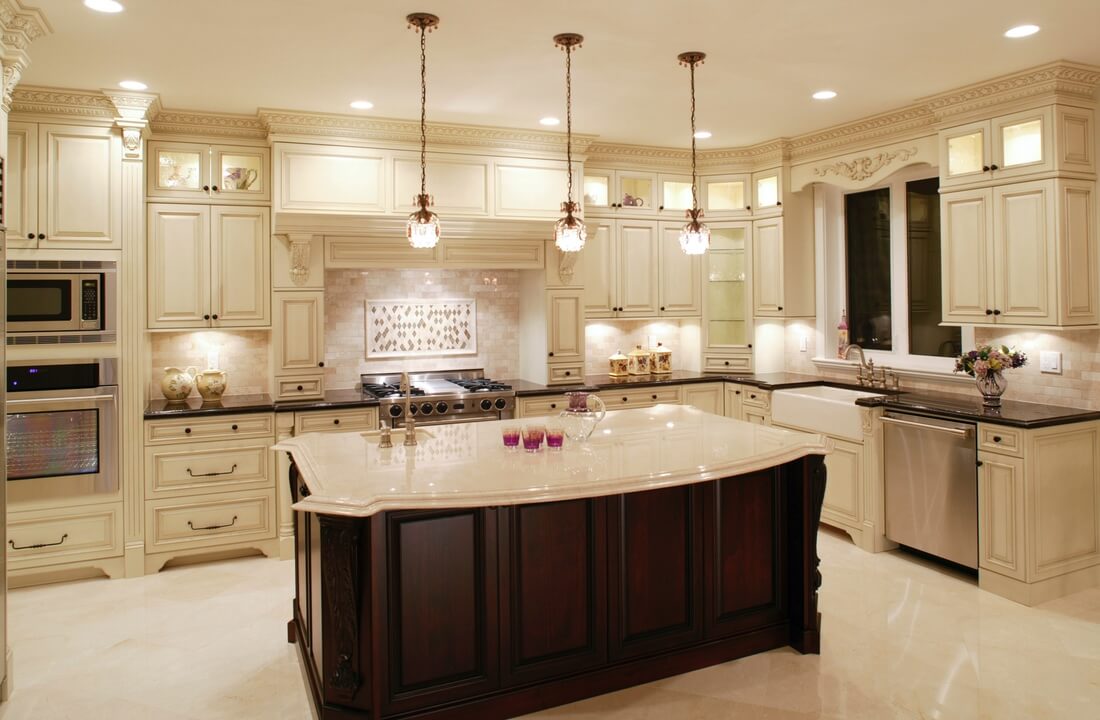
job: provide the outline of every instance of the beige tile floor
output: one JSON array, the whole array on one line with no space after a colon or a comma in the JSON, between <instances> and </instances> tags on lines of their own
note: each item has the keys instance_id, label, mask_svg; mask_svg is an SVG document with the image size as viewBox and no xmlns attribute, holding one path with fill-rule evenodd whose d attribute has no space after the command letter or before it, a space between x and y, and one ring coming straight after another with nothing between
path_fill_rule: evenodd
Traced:
<instances>
[{"instance_id":1,"label":"beige tile floor","mask_svg":"<svg viewBox=\"0 0 1100 720\"><path fill-rule=\"evenodd\" d=\"M822 655L805 657L788 650L763 654L529 716L561 720L763 720L824 718L1021 719L1057 718L1092 720L1100 718L1100 590L1090 590L1033 609L979 591L972 581L897 552L869 556L838 535L823 531L820 541L824 579L820 604L824 618ZM97 580L11 591L10 634L15 656L15 694L0 710L1 720L146 720L220 719L305 720L311 716L293 647L285 643L285 626L291 602L293 564L258 557L168 570L142 579Z\"/></svg>"}]
</instances>

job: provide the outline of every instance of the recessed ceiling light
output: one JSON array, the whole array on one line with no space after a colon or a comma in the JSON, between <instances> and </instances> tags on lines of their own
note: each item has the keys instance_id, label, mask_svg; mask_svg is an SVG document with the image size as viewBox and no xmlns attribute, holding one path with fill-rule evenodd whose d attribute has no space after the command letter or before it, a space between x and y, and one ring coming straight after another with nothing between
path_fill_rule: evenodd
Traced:
<instances>
[{"instance_id":1,"label":"recessed ceiling light","mask_svg":"<svg viewBox=\"0 0 1100 720\"><path fill-rule=\"evenodd\" d=\"M107 13L116 13L120 12L124 9L123 5L115 0L84 0L83 4L90 9L98 12Z\"/></svg>"},{"instance_id":2,"label":"recessed ceiling light","mask_svg":"<svg viewBox=\"0 0 1100 720\"><path fill-rule=\"evenodd\" d=\"M556 126L560 124L560 119L553 117L544 117L539 120L540 124L544 126Z\"/></svg>"},{"instance_id":3,"label":"recessed ceiling light","mask_svg":"<svg viewBox=\"0 0 1100 720\"><path fill-rule=\"evenodd\" d=\"M708 139L712 137L712 133L709 131L703 130L695 132L694 137L697 139Z\"/></svg>"},{"instance_id":4,"label":"recessed ceiling light","mask_svg":"<svg viewBox=\"0 0 1100 720\"><path fill-rule=\"evenodd\" d=\"M820 90L812 94L813 99L820 100L827 100L835 98L838 94L834 91L830 90Z\"/></svg>"},{"instance_id":5,"label":"recessed ceiling light","mask_svg":"<svg viewBox=\"0 0 1100 720\"><path fill-rule=\"evenodd\" d=\"M1034 34L1040 31L1039 26L1028 24L1012 27L1004 33L1004 36L1010 38L1023 38Z\"/></svg>"},{"instance_id":6,"label":"recessed ceiling light","mask_svg":"<svg viewBox=\"0 0 1100 720\"><path fill-rule=\"evenodd\" d=\"M372 102L365 100L357 100L351 102L350 105L351 108L359 110L368 110L373 108L374 106Z\"/></svg>"},{"instance_id":7,"label":"recessed ceiling light","mask_svg":"<svg viewBox=\"0 0 1100 720\"><path fill-rule=\"evenodd\" d=\"M135 91L145 91L148 87L145 83L134 80L125 80L120 82L119 81L119 86L124 89Z\"/></svg>"}]
</instances>

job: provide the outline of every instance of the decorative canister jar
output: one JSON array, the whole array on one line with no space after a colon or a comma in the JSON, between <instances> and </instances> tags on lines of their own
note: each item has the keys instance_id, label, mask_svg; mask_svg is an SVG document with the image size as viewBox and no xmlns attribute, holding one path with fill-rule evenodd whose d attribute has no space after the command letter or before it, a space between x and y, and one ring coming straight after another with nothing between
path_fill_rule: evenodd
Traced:
<instances>
[{"instance_id":1,"label":"decorative canister jar","mask_svg":"<svg viewBox=\"0 0 1100 720\"><path fill-rule=\"evenodd\" d=\"M629 374L628 368L629 362L629 358L618 349L609 359L609 375L612 377L623 377Z\"/></svg>"},{"instance_id":2,"label":"decorative canister jar","mask_svg":"<svg viewBox=\"0 0 1100 720\"><path fill-rule=\"evenodd\" d=\"M655 374L671 374L672 370L672 363L671 361L672 351L659 342L656 347L651 350L651 372Z\"/></svg>"},{"instance_id":3,"label":"decorative canister jar","mask_svg":"<svg viewBox=\"0 0 1100 720\"><path fill-rule=\"evenodd\" d=\"M227 373L222 370L209 369L196 376L195 380L198 391L204 402L216 402L220 400L226 389L227 385Z\"/></svg>"},{"instance_id":4,"label":"decorative canister jar","mask_svg":"<svg viewBox=\"0 0 1100 720\"><path fill-rule=\"evenodd\" d=\"M162 392L167 400L174 402L184 401L191 393L194 387L197 369L192 367L182 370L176 367L166 367L160 384Z\"/></svg>"},{"instance_id":5,"label":"decorative canister jar","mask_svg":"<svg viewBox=\"0 0 1100 720\"><path fill-rule=\"evenodd\" d=\"M633 375L645 375L650 374L651 370L650 365L650 352L642 349L640 343L636 348L629 353L628 362L628 374Z\"/></svg>"}]
</instances>

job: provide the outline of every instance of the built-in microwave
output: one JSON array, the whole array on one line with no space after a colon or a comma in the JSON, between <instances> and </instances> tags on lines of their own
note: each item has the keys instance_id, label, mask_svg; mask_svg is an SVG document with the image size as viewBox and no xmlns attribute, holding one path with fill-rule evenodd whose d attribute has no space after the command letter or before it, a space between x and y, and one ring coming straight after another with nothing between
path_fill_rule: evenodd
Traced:
<instances>
[{"instance_id":1,"label":"built-in microwave","mask_svg":"<svg viewBox=\"0 0 1100 720\"><path fill-rule=\"evenodd\" d=\"M117 267L113 261L9 260L7 280L7 329L9 345L32 344L55 344L89 342L111 342L115 340L114 322Z\"/></svg>"}]
</instances>

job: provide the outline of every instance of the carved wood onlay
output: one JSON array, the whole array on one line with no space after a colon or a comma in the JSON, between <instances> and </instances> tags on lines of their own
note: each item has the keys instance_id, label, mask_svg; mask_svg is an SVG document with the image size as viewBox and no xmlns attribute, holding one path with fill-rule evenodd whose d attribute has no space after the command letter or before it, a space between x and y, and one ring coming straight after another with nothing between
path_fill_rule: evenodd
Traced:
<instances>
[{"instance_id":1,"label":"carved wood onlay","mask_svg":"<svg viewBox=\"0 0 1100 720\"><path fill-rule=\"evenodd\" d=\"M323 596L326 600L325 633L326 642L334 643L332 655L335 659L335 667L322 669L325 684L339 697L350 701L364 682L361 664L367 660L359 657L359 625L361 613L361 602L359 580L362 572L360 550L364 524L359 519L317 515L320 525Z\"/></svg>"},{"instance_id":2,"label":"carved wood onlay","mask_svg":"<svg viewBox=\"0 0 1100 720\"><path fill-rule=\"evenodd\" d=\"M32 42L53 32L52 28L41 11L35 8L24 7L18 0L0 0L0 34L5 52L13 50L25 50Z\"/></svg>"},{"instance_id":3,"label":"carved wood onlay","mask_svg":"<svg viewBox=\"0 0 1100 720\"><path fill-rule=\"evenodd\" d=\"M309 279L312 240L323 237L309 233L286 233L277 236L289 245L290 251L290 273L293 284L300 286L305 285Z\"/></svg>"},{"instance_id":4,"label":"carved wood onlay","mask_svg":"<svg viewBox=\"0 0 1100 720\"><path fill-rule=\"evenodd\" d=\"M206 135L226 137L237 139L248 139L265 140L268 134L268 129L256 115L234 114L161 109L158 113L151 115L151 130L158 134L193 135Z\"/></svg>"},{"instance_id":5,"label":"carved wood onlay","mask_svg":"<svg viewBox=\"0 0 1100 720\"><path fill-rule=\"evenodd\" d=\"M823 178L833 174L858 182L872 177L878 172L892 163L896 159L904 163L919 152L916 147L886 151L882 151L875 154L862 156L849 161L839 161L826 165L813 168L814 175Z\"/></svg>"},{"instance_id":6,"label":"carved wood onlay","mask_svg":"<svg viewBox=\"0 0 1100 720\"><path fill-rule=\"evenodd\" d=\"M112 101L100 92L37 87L33 86L20 86L15 88L12 94L13 112L45 114L68 116L84 119L99 119L114 121L117 112Z\"/></svg>"},{"instance_id":7,"label":"carved wood onlay","mask_svg":"<svg viewBox=\"0 0 1100 720\"><path fill-rule=\"evenodd\" d=\"M109 98L116 110L115 124L122 129L123 141L123 157L127 160L139 161L143 159L142 133L148 125L147 117L155 113L159 107L159 96L148 93L103 89L103 94Z\"/></svg>"},{"instance_id":8,"label":"carved wood onlay","mask_svg":"<svg viewBox=\"0 0 1100 720\"><path fill-rule=\"evenodd\" d=\"M575 266L583 250L579 252L558 252L559 257L558 274L564 285L571 285L575 272Z\"/></svg>"},{"instance_id":9,"label":"carved wood onlay","mask_svg":"<svg viewBox=\"0 0 1100 720\"><path fill-rule=\"evenodd\" d=\"M882 144L897 136L923 131L927 134L933 134L934 115L926 107L914 105L905 108L877 115L794 138L790 142L790 156L793 161L811 159L816 156L835 155L838 148L848 148L865 144Z\"/></svg>"}]
</instances>

